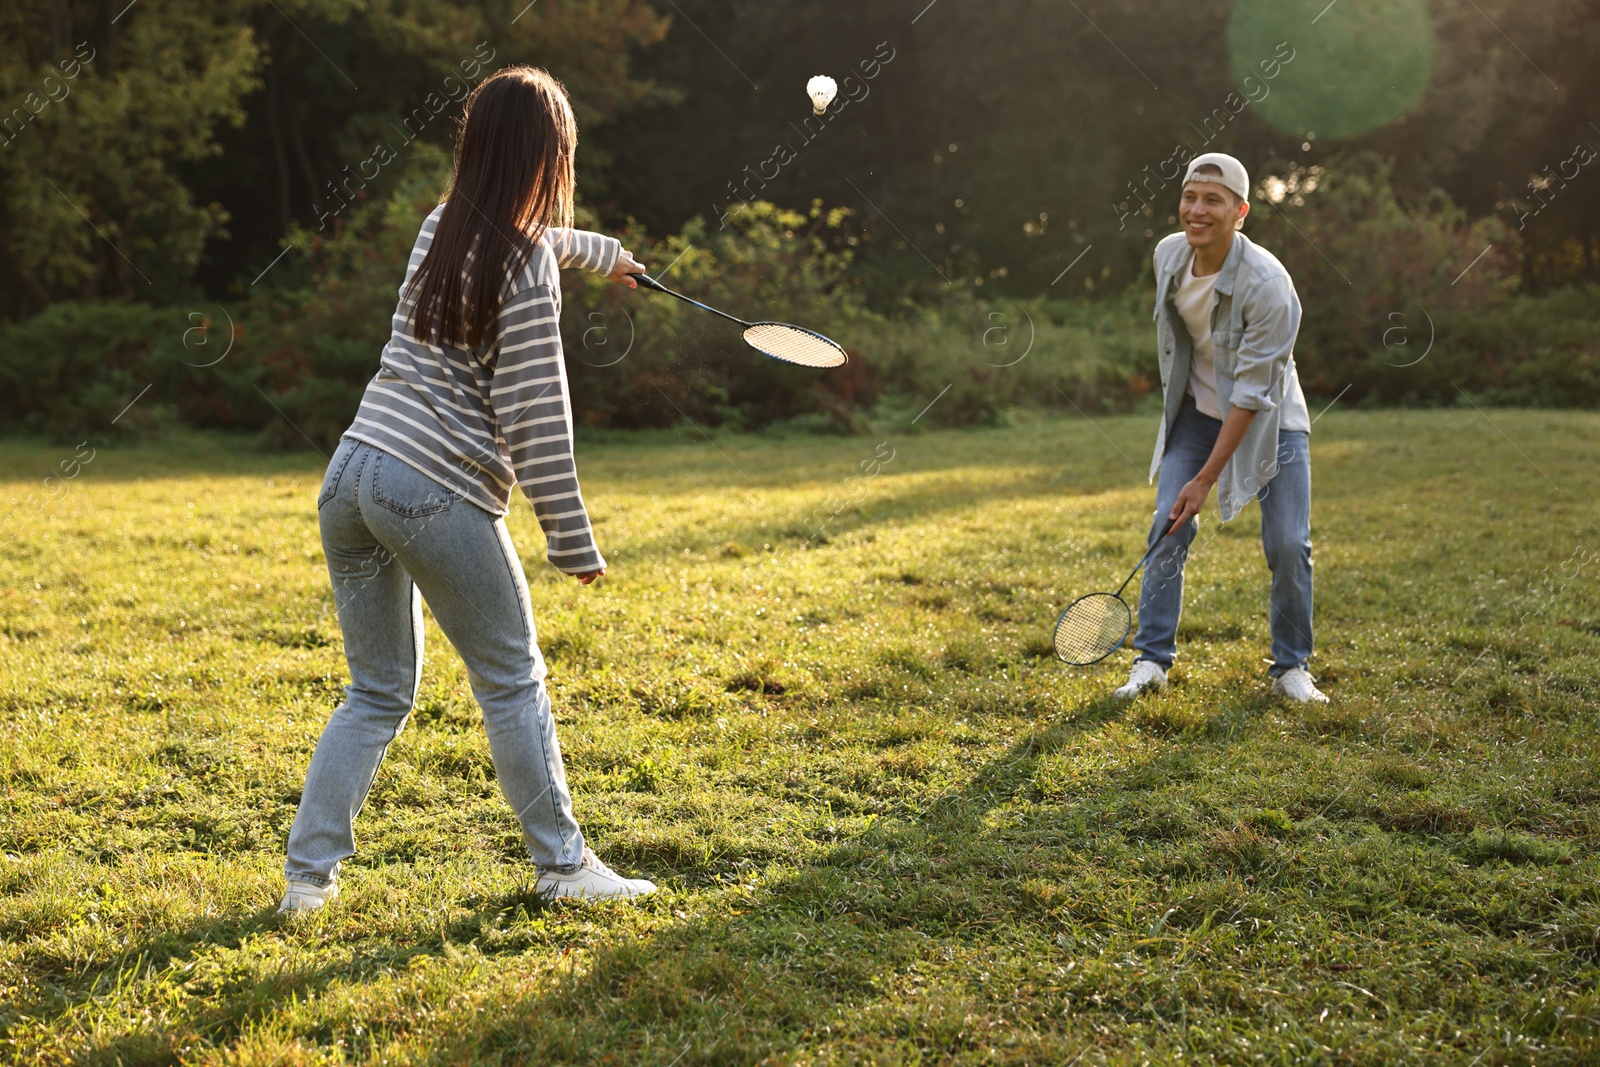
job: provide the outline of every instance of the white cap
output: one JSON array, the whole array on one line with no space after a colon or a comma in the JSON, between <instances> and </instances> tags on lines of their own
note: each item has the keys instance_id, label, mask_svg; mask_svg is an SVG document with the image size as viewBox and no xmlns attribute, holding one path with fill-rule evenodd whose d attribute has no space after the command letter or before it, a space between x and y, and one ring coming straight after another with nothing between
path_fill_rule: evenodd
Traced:
<instances>
[{"instance_id":1,"label":"white cap","mask_svg":"<svg viewBox=\"0 0 1600 1067\"><path fill-rule=\"evenodd\" d=\"M1223 153L1205 153L1195 157L1190 161L1184 180L1185 184L1192 181L1217 183L1222 185L1244 201L1249 201L1249 182L1246 169L1241 162L1234 157ZM1202 173L1196 174L1197 169L1208 164L1220 170L1220 175Z\"/></svg>"}]
</instances>

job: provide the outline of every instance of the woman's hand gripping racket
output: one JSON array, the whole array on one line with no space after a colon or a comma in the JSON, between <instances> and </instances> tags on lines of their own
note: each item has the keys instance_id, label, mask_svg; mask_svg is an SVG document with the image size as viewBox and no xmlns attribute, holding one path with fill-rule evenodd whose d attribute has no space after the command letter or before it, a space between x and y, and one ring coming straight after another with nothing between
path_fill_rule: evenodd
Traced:
<instances>
[{"instance_id":1,"label":"woman's hand gripping racket","mask_svg":"<svg viewBox=\"0 0 1600 1067\"><path fill-rule=\"evenodd\" d=\"M1094 592L1078 598L1063 611L1056 624L1054 634L1054 645L1058 658L1071 665L1086 666L1099 662L1121 647L1132 627L1132 612L1122 597L1123 592L1160 545L1180 525L1175 520L1147 551L1116 593Z\"/></svg>"},{"instance_id":2,"label":"woman's hand gripping racket","mask_svg":"<svg viewBox=\"0 0 1600 1067\"><path fill-rule=\"evenodd\" d=\"M743 339L752 348L772 358L808 367L823 368L840 366L847 361L847 355L841 346L823 335L791 324L772 322L747 322L669 289L645 273L631 275L639 285L664 293L744 327Z\"/></svg>"}]
</instances>

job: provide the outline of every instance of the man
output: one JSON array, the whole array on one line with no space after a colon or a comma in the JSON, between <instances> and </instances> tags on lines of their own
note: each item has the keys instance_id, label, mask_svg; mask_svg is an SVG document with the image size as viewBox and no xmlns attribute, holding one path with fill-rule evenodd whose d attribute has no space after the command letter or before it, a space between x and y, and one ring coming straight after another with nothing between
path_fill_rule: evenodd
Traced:
<instances>
[{"instance_id":1,"label":"man","mask_svg":"<svg viewBox=\"0 0 1600 1067\"><path fill-rule=\"evenodd\" d=\"M1239 232L1250 208L1247 170L1237 159L1222 153L1204 153L1190 162L1178 207L1183 231L1164 238L1154 251L1159 358L1165 405L1150 475L1159 475L1155 517L1147 544L1161 542L1147 564L1140 600L1136 658L1127 683L1114 692L1121 699L1164 687L1175 655L1186 558L1210 490L1216 486L1222 521L1232 520L1252 498L1261 502L1263 546L1271 575L1272 692L1298 702L1326 702L1306 667L1312 652L1312 573L1310 520L1309 417L1292 355L1302 309L1289 273L1278 260Z\"/></svg>"}]
</instances>

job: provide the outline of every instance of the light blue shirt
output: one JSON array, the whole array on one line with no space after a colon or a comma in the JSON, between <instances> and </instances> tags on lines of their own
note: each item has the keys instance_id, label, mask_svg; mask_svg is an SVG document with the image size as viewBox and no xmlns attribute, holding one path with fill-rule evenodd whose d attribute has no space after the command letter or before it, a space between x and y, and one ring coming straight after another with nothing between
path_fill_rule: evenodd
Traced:
<instances>
[{"instance_id":1,"label":"light blue shirt","mask_svg":"<svg viewBox=\"0 0 1600 1067\"><path fill-rule=\"evenodd\" d=\"M1232 406L1259 412L1217 481L1217 498L1223 521L1232 520L1276 474L1279 430L1310 431L1310 421L1292 355L1301 319L1301 305L1288 271L1274 256L1237 232L1216 282L1211 316L1215 382L1219 406L1224 418ZM1183 403L1190 372L1193 343L1173 300L1192 253L1185 235L1180 231L1161 240L1152 255L1157 288L1154 316L1158 332L1158 351L1164 398L1163 418L1150 470L1152 482L1159 471L1168 432Z\"/></svg>"}]
</instances>

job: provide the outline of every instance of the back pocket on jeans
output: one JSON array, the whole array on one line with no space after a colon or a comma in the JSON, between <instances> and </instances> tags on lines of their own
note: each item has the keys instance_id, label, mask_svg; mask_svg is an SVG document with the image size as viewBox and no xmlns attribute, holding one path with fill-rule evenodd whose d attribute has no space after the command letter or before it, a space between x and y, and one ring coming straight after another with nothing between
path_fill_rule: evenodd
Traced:
<instances>
[{"instance_id":1,"label":"back pocket on jeans","mask_svg":"<svg viewBox=\"0 0 1600 1067\"><path fill-rule=\"evenodd\" d=\"M390 511L405 517L419 517L447 511L458 498L457 494L392 455L380 453L373 457L371 490L374 501Z\"/></svg>"},{"instance_id":2,"label":"back pocket on jeans","mask_svg":"<svg viewBox=\"0 0 1600 1067\"><path fill-rule=\"evenodd\" d=\"M319 510L336 494L343 473L359 443L348 438L340 440L335 453L329 463L322 487L317 500L317 506Z\"/></svg>"}]
</instances>

